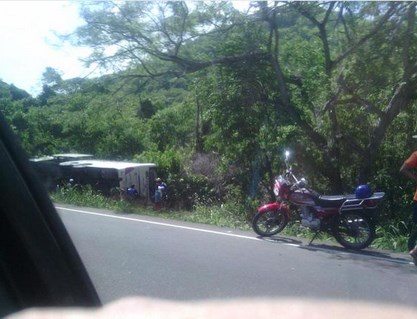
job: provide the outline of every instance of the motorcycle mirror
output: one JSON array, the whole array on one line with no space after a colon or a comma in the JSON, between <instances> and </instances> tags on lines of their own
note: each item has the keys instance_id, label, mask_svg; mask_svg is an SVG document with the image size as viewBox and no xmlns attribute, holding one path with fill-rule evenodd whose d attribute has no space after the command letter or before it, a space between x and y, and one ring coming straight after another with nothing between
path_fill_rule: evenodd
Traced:
<instances>
[{"instance_id":1,"label":"motorcycle mirror","mask_svg":"<svg viewBox=\"0 0 417 319\"><path fill-rule=\"evenodd\" d=\"M287 149L287 151L285 151L285 159L288 160L289 158L290 153Z\"/></svg>"},{"instance_id":2,"label":"motorcycle mirror","mask_svg":"<svg viewBox=\"0 0 417 319\"><path fill-rule=\"evenodd\" d=\"M291 167L289 165L289 159L290 153L287 149L287 151L285 151L285 164L287 168L287 170L291 170Z\"/></svg>"}]
</instances>

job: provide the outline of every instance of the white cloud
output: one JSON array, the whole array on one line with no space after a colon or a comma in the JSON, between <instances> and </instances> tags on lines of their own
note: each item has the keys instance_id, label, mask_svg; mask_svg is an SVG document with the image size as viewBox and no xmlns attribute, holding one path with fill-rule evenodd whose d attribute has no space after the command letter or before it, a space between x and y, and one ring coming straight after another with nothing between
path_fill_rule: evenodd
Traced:
<instances>
[{"instance_id":1,"label":"white cloud","mask_svg":"<svg viewBox=\"0 0 417 319\"><path fill-rule=\"evenodd\" d=\"M78 13L78 2L66 1L37 1L0 1L0 80L23 89L34 95L40 92L41 86L40 80L46 67L52 67L63 73L63 79L87 75L90 71L85 69L78 58L88 56L88 48L74 48L67 44L60 47L52 45L59 43L53 32L67 33L72 31L83 22Z\"/></svg>"}]
</instances>

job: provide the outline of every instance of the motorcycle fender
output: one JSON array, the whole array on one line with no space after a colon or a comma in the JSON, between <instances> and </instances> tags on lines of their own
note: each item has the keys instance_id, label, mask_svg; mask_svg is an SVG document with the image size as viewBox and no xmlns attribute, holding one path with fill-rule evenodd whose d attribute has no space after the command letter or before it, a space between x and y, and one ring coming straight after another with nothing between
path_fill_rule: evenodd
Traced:
<instances>
[{"instance_id":1,"label":"motorcycle fender","mask_svg":"<svg viewBox=\"0 0 417 319\"><path fill-rule=\"evenodd\" d=\"M262 206L258 208L258 213L260 213L273 210L279 210L283 211L283 213L287 215L288 219L290 217L290 213L288 208L287 205L280 203L276 203L269 203Z\"/></svg>"}]
</instances>

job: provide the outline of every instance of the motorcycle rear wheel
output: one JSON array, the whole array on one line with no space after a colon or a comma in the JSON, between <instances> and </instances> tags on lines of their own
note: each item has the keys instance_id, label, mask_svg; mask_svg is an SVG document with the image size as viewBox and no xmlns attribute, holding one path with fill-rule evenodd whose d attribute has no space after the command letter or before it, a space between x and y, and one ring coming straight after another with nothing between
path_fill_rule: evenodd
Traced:
<instances>
[{"instance_id":1,"label":"motorcycle rear wheel","mask_svg":"<svg viewBox=\"0 0 417 319\"><path fill-rule=\"evenodd\" d=\"M346 212L340 215L335 222L333 229L333 234L335 238L340 244L346 248L356 250L360 250L365 248L369 246L375 238L375 225L369 217L361 211L349 211L351 212Z\"/></svg>"},{"instance_id":2,"label":"motorcycle rear wheel","mask_svg":"<svg viewBox=\"0 0 417 319\"><path fill-rule=\"evenodd\" d=\"M269 237L276 234L280 232L284 229L288 222L288 216L279 210L271 210L263 212L258 212L254 217L252 223L252 227L256 234L265 237Z\"/></svg>"}]
</instances>

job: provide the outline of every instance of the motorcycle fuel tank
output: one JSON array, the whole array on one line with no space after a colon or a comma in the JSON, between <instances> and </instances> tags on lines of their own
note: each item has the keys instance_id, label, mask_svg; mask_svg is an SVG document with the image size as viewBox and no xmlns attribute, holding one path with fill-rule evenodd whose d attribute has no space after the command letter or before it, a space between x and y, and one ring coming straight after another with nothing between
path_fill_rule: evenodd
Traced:
<instances>
[{"instance_id":1,"label":"motorcycle fuel tank","mask_svg":"<svg viewBox=\"0 0 417 319\"><path fill-rule=\"evenodd\" d=\"M314 197L313 196L309 191L305 189L300 189L302 190L297 190L292 193L289 197L289 201L296 205L307 206L311 206L315 205Z\"/></svg>"}]
</instances>

